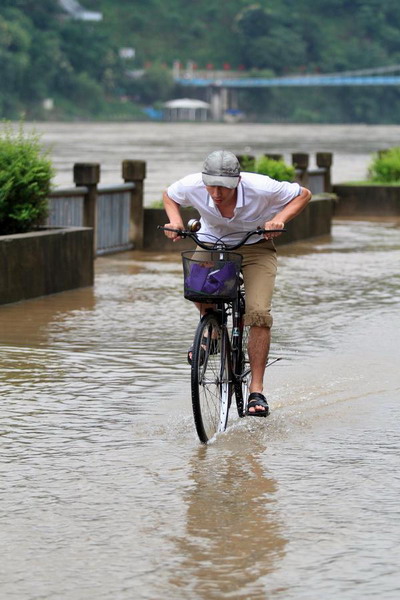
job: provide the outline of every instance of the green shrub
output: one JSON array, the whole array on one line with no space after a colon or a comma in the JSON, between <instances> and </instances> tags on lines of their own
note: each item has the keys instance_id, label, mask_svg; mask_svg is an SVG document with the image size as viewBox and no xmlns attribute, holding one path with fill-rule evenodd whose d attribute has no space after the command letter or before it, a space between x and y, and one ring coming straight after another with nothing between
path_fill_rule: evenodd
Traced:
<instances>
[{"instance_id":1,"label":"green shrub","mask_svg":"<svg viewBox=\"0 0 400 600\"><path fill-rule=\"evenodd\" d=\"M34 133L25 134L21 125L18 131L14 131L10 124L4 124L3 129L0 133L0 235L3 235L26 232L41 224L47 215L48 199L53 171L52 165L46 154L41 147L38 136Z\"/></svg>"},{"instance_id":2,"label":"green shrub","mask_svg":"<svg viewBox=\"0 0 400 600\"><path fill-rule=\"evenodd\" d=\"M282 160L276 160L265 156L261 156L256 160L255 167L255 172L261 174L266 175L270 177L279 181L294 181L295 177L295 169L292 165L288 165Z\"/></svg>"},{"instance_id":3,"label":"green shrub","mask_svg":"<svg viewBox=\"0 0 400 600\"><path fill-rule=\"evenodd\" d=\"M400 183L400 147L394 147L375 156L368 170L368 177L372 182L391 183Z\"/></svg>"},{"instance_id":4,"label":"green shrub","mask_svg":"<svg viewBox=\"0 0 400 600\"><path fill-rule=\"evenodd\" d=\"M254 157L247 155L243 155L240 160L241 170L247 172L254 172L255 168L255 161Z\"/></svg>"}]
</instances>

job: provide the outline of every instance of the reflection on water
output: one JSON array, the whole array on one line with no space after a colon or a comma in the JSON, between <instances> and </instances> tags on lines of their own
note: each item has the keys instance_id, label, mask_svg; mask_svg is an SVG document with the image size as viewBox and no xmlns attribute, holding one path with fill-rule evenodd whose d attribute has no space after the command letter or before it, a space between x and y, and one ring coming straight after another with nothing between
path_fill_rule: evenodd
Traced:
<instances>
[{"instance_id":1,"label":"reflection on water","mask_svg":"<svg viewBox=\"0 0 400 600\"><path fill-rule=\"evenodd\" d=\"M285 541L281 536L281 526L279 518L271 506L275 503L276 482L265 475L263 466L258 455L267 449L248 443L243 461L237 446L233 449L199 448L190 461L190 472L193 485L185 494L186 512L186 526L182 536L176 540L177 555L185 557L177 574L172 577L171 584L177 589L190 589L194 597L208 599L227 597L260 599L266 597L261 578L274 571L284 551Z\"/></svg>"},{"instance_id":2,"label":"reflection on water","mask_svg":"<svg viewBox=\"0 0 400 600\"><path fill-rule=\"evenodd\" d=\"M272 353L285 359L267 370L266 381L272 412L268 420L232 418L228 431L207 448L199 447L191 415L189 376L186 355L197 317L194 307L183 298L180 257L130 252L97 259L95 287L0 307L0 349L1 449L0 532L6 552L0 564L1 597L8 598L71 600L116 600L172 598L274 598L287 600L396 599L400 585L398 570L399 493L397 424L400 417L398 361L400 235L396 222L377 223L341 221L335 224L331 237L282 247L274 311L275 322Z\"/></svg>"}]
</instances>

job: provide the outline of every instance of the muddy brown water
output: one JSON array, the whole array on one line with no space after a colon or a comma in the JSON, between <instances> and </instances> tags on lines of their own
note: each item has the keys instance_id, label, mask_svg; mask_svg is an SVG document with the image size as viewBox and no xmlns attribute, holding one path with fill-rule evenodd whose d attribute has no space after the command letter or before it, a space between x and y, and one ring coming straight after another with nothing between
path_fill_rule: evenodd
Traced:
<instances>
[{"instance_id":1,"label":"muddy brown water","mask_svg":"<svg viewBox=\"0 0 400 600\"><path fill-rule=\"evenodd\" d=\"M184 356L197 319L194 308L182 296L182 278L179 256L129 252L97 259L95 288L77 290L0 308L1 485L0 530L3 550L0 565L0 597L9 600L45 600L218 599L345 600L398 598L400 590L399 561L399 428L400 232L398 222L335 221L331 237L281 247L274 310L275 321L272 354L284 359L267 370L266 385L272 411L269 419L237 419L233 412L227 432L206 448L198 444L191 416L189 374Z\"/></svg>"},{"instance_id":2,"label":"muddy brown water","mask_svg":"<svg viewBox=\"0 0 400 600\"><path fill-rule=\"evenodd\" d=\"M147 171L145 186L145 204L149 205L161 199L162 191L175 180L190 173L199 171L206 155L214 149L226 148L239 154L251 154L259 156L266 152L283 154L286 161L290 163L292 152L306 152L310 154L310 165L315 167L315 153L319 151L333 152L332 179L334 183L364 179L373 156L377 151L398 145L400 137L400 126L388 125L323 125L263 124L243 123L235 124L213 123L154 123L45 123L27 124L27 130L34 127L48 150L56 169L55 184L62 186L73 186L72 169L75 162L93 162L101 164L101 182L105 184L121 182L121 162L126 159L140 159L146 161Z\"/></svg>"}]
</instances>

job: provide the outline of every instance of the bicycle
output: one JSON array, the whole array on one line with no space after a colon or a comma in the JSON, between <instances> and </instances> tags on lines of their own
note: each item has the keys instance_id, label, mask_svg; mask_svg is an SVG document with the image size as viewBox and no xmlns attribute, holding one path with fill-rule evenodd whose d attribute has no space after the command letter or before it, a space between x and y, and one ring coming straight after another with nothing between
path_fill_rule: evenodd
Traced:
<instances>
[{"instance_id":1,"label":"bicycle","mask_svg":"<svg viewBox=\"0 0 400 600\"><path fill-rule=\"evenodd\" d=\"M235 395L238 416L242 419L246 414L250 369L247 348L249 327L244 325L245 303L245 291L240 271L242 259L241 255L233 252L245 243L251 236L277 232L282 233L285 229L267 230L260 228L247 232L238 243L228 246L222 239L214 236L215 244L201 242L197 233L200 227L199 221L192 219L188 224L188 229L180 230L158 226L159 230L176 232L182 238L190 237L202 250L182 251L184 278L184 298L195 302L215 305L201 317L195 333L192 349L191 368L191 390L193 414L197 433L201 442L206 443L220 433L226 430L233 391Z\"/></svg>"}]
</instances>

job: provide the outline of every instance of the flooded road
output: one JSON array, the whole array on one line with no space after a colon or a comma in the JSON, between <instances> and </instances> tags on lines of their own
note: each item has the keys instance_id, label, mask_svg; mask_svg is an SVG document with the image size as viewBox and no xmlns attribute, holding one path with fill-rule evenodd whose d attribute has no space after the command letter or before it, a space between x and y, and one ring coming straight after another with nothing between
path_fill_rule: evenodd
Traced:
<instances>
[{"instance_id":1,"label":"flooded road","mask_svg":"<svg viewBox=\"0 0 400 600\"><path fill-rule=\"evenodd\" d=\"M190 405L189 372L184 358L196 321L195 309L183 299L180 257L130 252L97 259L95 287L0 307L1 482L0 525L3 553L0 565L0 598L26 600L237 599L321 600L398 599L400 591L399 433L400 228L398 222L335 222L332 237L281 247L274 310L275 321L272 354L284 359L267 370L266 383L272 414L267 420L231 418L227 432L207 447L200 446L195 434Z\"/></svg>"}]
</instances>

